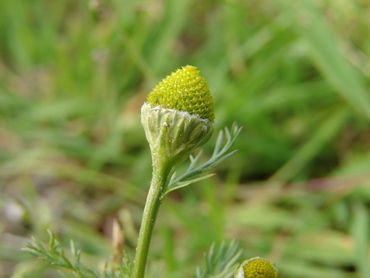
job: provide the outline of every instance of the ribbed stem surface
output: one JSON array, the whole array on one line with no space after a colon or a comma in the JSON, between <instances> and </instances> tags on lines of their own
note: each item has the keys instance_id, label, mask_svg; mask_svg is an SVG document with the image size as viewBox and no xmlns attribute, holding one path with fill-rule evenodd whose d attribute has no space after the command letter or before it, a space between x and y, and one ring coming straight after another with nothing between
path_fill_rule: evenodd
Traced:
<instances>
[{"instance_id":1,"label":"ribbed stem surface","mask_svg":"<svg viewBox=\"0 0 370 278\"><path fill-rule=\"evenodd\" d=\"M165 188L165 187L169 173L168 169L167 164L163 163L153 163L153 174L151 183L149 191L147 197L143 214L135 256L133 276L135 278L143 278L145 273L146 264L152 233L155 223L161 201L161 196Z\"/></svg>"}]
</instances>

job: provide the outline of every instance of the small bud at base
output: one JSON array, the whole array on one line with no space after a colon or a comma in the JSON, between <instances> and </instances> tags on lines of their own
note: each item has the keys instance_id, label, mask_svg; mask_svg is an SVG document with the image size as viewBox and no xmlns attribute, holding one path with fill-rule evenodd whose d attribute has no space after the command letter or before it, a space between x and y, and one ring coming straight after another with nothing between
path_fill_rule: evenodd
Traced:
<instances>
[{"instance_id":1,"label":"small bud at base","mask_svg":"<svg viewBox=\"0 0 370 278\"><path fill-rule=\"evenodd\" d=\"M278 276L277 270L269 260L262 258L257 257L248 260L243 263L242 264L238 269L236 273L235 278L277 278Z\"/></svg>"}]
</instances>

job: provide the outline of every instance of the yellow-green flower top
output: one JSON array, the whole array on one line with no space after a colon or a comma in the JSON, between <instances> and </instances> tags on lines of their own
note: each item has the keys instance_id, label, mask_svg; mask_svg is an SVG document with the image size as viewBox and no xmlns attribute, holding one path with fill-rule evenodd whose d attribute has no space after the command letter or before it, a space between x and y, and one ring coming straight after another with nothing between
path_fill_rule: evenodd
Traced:
<instances>
[{"instance_id":1,"label":"yellow-green flower top","mask_svg":"<svg viewBox=\"0 0 370 278\"><path fill-rule=\"evenodd\" d=\"M261 258L253 258L245 263L243 266L244 276L244 278L276 278L277 276L277 272L275 268L271 262L269 260Z\"/></svg>"},{"instance_id":2,"label":"yellow-green flower top","mask_svg":"<svg viewBox=\"0 0 370 278\"><path fill-rule=\"evenodd\" d=\"M206 80L201 76L199 71L196 67L188 65L177 70L166 77L160 82L156 86L148 96L147 101L151 106L159 106L163 108L167 108L181 111L185 111L189 113L211 121L214 121L214 112L213 99L208 87Z\"/></svg>"}]
</instances>

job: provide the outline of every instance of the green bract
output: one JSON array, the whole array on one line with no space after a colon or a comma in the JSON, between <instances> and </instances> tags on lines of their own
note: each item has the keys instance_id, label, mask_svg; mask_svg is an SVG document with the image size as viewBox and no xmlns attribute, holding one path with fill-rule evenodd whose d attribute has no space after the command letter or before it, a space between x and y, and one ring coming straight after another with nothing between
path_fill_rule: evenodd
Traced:
<instances>
[{"instance_id":1,"label":"green bract","mask_svg":"<svg viewBox=\"0 0 370 278\"><path fill-rule=\"evenodd\" d=\"M213 125L211 121L192 115L187 112L158 107L151 107L149 103L144 103L141 110L141 121L148 141L151 149L153 163L157 163L159 161L166 161L169 165L174 166L175 163L188 156L193 150L207 141L212 133L213 129Z\"/></svg>"},{"instance_id":2,"label":"green bract","mask_svg":"<svg viewBox=\"0 0 370 278\"><path fill-rule=\"evenodd\" d=\"M185 111L191 114L200 116L201 118L213 121L214 119L214 113L213 100L206 81L200 74L198 69L193 66L185 66L169 75L160 82L157 85L149 95L147 101L150 105L155 106L172 109L180 111Z\"/></svg>"}]
</instances>

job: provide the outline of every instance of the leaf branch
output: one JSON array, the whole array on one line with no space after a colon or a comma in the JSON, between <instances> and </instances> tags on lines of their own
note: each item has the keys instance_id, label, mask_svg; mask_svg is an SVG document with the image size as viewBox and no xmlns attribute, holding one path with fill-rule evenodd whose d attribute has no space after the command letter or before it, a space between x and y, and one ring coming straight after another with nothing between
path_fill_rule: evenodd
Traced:
<instances>
[{"instance_id":1,"label":"leaf branch","mask_svg":"<svg viewBox=\"0 0 370 278\"><path fill-rule=\"evenodd\" d=\"M168 185L167 191L163 194L162 198L171 192L187 186L194 183L207 178L214 174L205 174L226 159L233 155L237 150L230 150L234 143L242 128L235 124L231 127L231 131L227 128L225 128L219 132L217 138L214 150L209 160L199 165L198 164L200 157L200 152L195 156L189 155L190 163L187 169L184 173L179 176L176 176L176 173L173 174Z\"/></svg>"}]
</instances>

